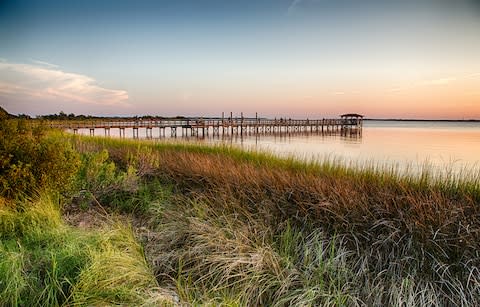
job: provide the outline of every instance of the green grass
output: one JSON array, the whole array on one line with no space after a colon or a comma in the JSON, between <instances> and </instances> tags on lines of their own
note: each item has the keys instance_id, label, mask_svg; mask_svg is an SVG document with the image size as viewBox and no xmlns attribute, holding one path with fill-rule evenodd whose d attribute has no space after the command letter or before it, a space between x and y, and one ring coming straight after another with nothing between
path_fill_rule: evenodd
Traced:
<instances>
[{"instance_id":1,"label":"green grass","mask_svg":"<svg viewBox=\"0 0 480 307\"><path fill-rule=\"evenodd\" d=\"M167 297L159 295L158 285L149 266L145 261L143 250L135 240L130 226L119 223L110 223L101 229L89 230L74 229L61 221L57 198L42 194L36 199L20 204L14 208L0 207L0 235L2 239L0 245L0 306L12 306L111 305L115 304L125 305L132 304L137 305L167 302Z\"/></svg>"},{"instance_id":2,"label":"green grass","mask_svg":"<svg viewBox=\"0 0 480 307\"><path fill-rule=\"evenodd\" d=\"M132 229L127 228L123 225L119 224L108 230L101 233L100 237L99 248L88 250L89 262L80 272L77 281L74 285L70 295L75 305L101 306L106 305L141 305L147 302L154 303L154 302L161 303L165 299L159 295L156 299L154 293L158 285L148 264L146 263L142 248L136 241L133 235Z\"/></svg>"}]
</instances>

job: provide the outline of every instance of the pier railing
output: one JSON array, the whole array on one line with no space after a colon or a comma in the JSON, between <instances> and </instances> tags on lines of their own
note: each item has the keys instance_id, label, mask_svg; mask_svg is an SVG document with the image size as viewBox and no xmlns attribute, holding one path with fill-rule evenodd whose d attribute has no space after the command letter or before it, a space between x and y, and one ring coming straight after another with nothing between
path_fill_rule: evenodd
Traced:
<instances>
[{"instance_id":1,"label":"pier railing","mask_svg":"<svg viewBox=\"0 0 480 307\"><path fill-rule=\"evenodd\" d=\"M208 135L210 131L214 134L240 134L247 133L292 132L298 131L309 132L326 132L352 130L360 130L362 127L362 119L285 119L249 118L199 118L165 119L132 119L106 120L102 119L90 120L67 120L49 121L48 125L53 128L70 129L75 133L80 129L89 129L92 136L94 133L95 129L104 129L106 136L110 129L120 129L120 135L125 135L125 129L133 129L133 135L138 137L138 129L142 128L147 130L147 136L152 135L152 129L156 128L160 129L160 134L165 134L165 130L169 129L172 136L177 136L177 130L181 130L183 135Z\"/></svg>"},{"instance_id":2,"label":"pier railing","mask_svg":"<svg viewBox=\"0 0 480 307\"><path fill-rule=\"evenodd\" d=\"M232 119L170 119L148 120L71 120L47 121L48 125L53 128L72 129L108 128L143 128L166 127L175 127L179 128L223 126L334 126L338 125L349 126L360 126L359 121L346 120L342 119L318 119L314 120L278 119L247 119L234 118Z\"/></svg>"}]
</instances>

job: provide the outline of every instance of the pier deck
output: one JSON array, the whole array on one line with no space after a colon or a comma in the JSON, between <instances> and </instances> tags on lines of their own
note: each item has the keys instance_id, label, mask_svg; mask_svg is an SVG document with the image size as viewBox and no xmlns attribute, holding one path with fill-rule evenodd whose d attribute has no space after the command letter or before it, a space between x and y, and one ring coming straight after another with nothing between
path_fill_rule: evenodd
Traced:
<instances>
[{"instance_id":1,"label":"pier deck","mask_svg":"<svg viewBox=\"0 0 480 307\"><path fill-rule=\"evenodd\" d=\"M165 136L167 129L173 138L179 134L183 136L207 136L210 132L213 136L220 135L237 135L262 133L301 132L320 132L324 133L354 131L361 131L362 127L362 118L320 119L316 119L312 120L308 119L277 119L232 117L230 118L193 118L171 119L160 119L150 120L144 119L100 120L77 120L52 121L48 123L51 128L69 129L76 133L81 129L89 129L90 135L94 135L96 129L103 129L106 135L110 135L110 129L119 129L121 136L125 136L125 129L133 129L133 137L138 137L138 131L140 127L146 130L146 137L153 137L153 129L159 129L159 136Z\"/></svg>"}]
</instances>

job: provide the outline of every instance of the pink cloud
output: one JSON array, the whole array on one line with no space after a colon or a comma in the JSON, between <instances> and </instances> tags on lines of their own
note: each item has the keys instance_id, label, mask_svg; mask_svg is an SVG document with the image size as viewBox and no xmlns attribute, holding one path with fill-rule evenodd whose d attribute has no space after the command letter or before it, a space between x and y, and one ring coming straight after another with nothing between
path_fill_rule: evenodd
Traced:
<instances>
[{"instance_id":1,"label":"pink cloud","mask_svg":"<svg viewBox=\"0 0 480 307\"><path fill-rule=\"evenodd\" d=\"M72 102L77 103L101 106L109 106L126 107L130 106L128 102L128 91L104 88L98 85L96 80L88 76L75 73L64 72L54 65L45 65L37 61L33 64L10 63L3 60L0 64L0 95L8 99L26 101L44 99L61 103L68 103Z\"/></svg>"}]
</instances>

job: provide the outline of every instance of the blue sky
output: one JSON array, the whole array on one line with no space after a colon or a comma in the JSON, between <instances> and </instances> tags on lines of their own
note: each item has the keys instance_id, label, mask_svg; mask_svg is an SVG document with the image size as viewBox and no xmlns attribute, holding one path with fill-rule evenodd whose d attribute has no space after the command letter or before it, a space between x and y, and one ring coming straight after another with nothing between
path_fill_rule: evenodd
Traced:
<instances>
[{"instance_id":1,"label":"blue sky","mask_svg":"<svg viewBox=\"0 0 480 307\"><path fill-rule=\"evenodd\" d=\"M374 117L454 118L480 118L480 8L476 1L423 0L415 1L327 1L323 0L261 1L4 1L0 2L0 104L12 113L45 114L59 111L99 115L219 115L222 111L251 114L258 112L266 116L317 117L335 116L344 112L359 112Z\"/></svg>"}]
</instances>

